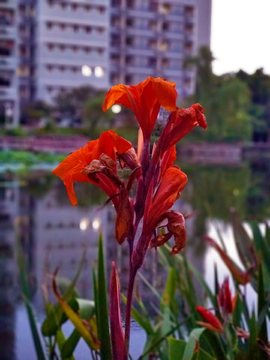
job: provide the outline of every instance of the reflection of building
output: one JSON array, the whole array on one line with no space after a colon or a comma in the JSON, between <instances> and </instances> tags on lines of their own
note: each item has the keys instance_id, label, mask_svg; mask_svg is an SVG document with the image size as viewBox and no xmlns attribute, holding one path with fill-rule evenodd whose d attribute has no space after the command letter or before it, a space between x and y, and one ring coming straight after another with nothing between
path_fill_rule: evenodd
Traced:
<instances>
[{"instance_id":1,"label":"reflection of building","mask_svg":"<svg viewBox=\"0 0 270 360\"><path fill-rule=\"evenodd\" d=\"M46 273L51 275L59 267L59 276L72 280L74 277L81 261L84 248L87 250L86 262L81 272L80 278L77 283L77 288L83 298L93 298L91 268L97 257L98 234L105 221L106 211L98 211L96 207L84 208L74 207L68 203L67 205L59 205L56 200L55 189L51 189L43 198L36 201L35 206L34 232L35 244L35 256L36 260L35 273L39 289L44 280ZM44 306L40 291L35 298L35 307L42 313ZM50 280L48 283L50 289Z\"/></svg>"},{"instance_id":2,"label":"reflection of building","mask_svg":"<svg viewBox=\"0 0 270 360\"><path fill-rule=\"evenodd\" d=\"M16 288L17 276L18 272L17 272L15 248L15 233L13 225L15 219L18 215L19 211L19 188L17 183L10 183L5 187L5 182L1 181L0 186L0 340L0 349L1 359L5 360L12 359L12 355L15 347L15 335L14 331L15 327L15 308L18 292Z\"/></svg>"},{"instance_id":3,"label":"reflection of building","mask_svg":"<svg viewBox=\"0 0 270 360\"><path fill-rule=\"evenodd\" d=\"M18 60L17 53L18 38L17 31L18 31L17 24L17 0L11 0L9 1L1 1L0 4L0 124L4 124L7 128L13 124L17 124L18 120L19 103L18 90L17 64Z\"/></svg>"}]
</instances>

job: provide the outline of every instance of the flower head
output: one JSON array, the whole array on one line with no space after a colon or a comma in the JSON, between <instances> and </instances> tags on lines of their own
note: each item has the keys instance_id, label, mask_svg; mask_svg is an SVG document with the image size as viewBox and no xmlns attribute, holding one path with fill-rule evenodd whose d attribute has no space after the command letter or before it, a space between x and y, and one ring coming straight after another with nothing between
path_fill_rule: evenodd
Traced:
<instances>
[{"instance_id":1,"label":"flower head","mask_svg":"<svg viewBox=\"0 0 270 360\"><path fill-rule=\"evenodd\" d=\"M228 318L227 317L233 313L235 306L237 298L237 294L233 297L232 298L231 293L229 285L229 279L227 276L224 281L222 285L219 289L218 296L218 303L221 314L224 320Z\"/></svg>"},{"instance_id":2,"label":"flower head","mask_svg":"<svg viewBox=\"0 0 270 360\"><path fill-rule=\"evenodd\" d=\"M135 86L129 86L121 84L113 86L107 93L103 106L103 111L105 111L114 104L120 104L132 110L138 121L142 130L144 137L149 139L155 124L161 106L170 111L174 111L176 107L177 92L175 88L175 84L160 78L147 77L149 78Z\"/></svg>"},{"instance_id":3,"label":"flower head","mask_svg":"<svg viewBox=\"0 0 270 360\"><path fill-rule=\"evenodd\" d=\"M198 321L197 323L202 326L214 331L221 332L223 332L223 326L217 317L210 312L209 310L204 308L200 306L197 306L196 309L205 321L205 322Z\"/></svg>"}]
</instances>

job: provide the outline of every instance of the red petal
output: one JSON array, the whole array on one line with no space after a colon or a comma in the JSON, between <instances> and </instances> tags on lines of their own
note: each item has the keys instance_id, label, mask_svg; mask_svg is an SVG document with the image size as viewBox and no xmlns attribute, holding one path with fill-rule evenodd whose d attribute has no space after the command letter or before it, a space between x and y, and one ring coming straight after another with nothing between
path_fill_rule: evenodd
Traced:
<instances>
[{"instance_id":1,"label":"red petal","mask_svg":"<svg viewBox=\"0 0 270 360\"><path fill-rule=\"evenodd\" d=\"M197 306L196 309L207 323L208 323L214 327L216 331L223 331L223 327L221 323L218 318L214 315L208 310L200 306Z\"/></svg>"}]
</instances>

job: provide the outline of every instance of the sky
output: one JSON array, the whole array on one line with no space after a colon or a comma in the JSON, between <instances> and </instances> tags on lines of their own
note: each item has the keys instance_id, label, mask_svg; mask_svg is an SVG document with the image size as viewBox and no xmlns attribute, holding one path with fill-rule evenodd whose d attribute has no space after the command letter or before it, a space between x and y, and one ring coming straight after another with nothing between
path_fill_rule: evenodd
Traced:
<instances>
[{"instance_id":1,"label":"sky","mask_svg":"<svg viewBox=\"0 0 270 360\"><path fill-rule=\"evenodd\" d=\"M211 49L216 59L213 64L213 70L215 74L220 74L237 71L241 69L249 73L253 73L258 68L263 67L265 72L270 75L270 0L212 0L212 18Z\"/></svg>"}]
</instances>

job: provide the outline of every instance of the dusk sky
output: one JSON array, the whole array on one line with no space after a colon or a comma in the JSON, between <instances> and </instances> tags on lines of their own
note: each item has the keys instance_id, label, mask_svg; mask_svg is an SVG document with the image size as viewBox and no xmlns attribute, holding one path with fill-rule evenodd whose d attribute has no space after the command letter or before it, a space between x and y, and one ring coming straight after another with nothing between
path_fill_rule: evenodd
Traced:
<instances>
[{"instance_id":1,"label":"dusk sky","mask_svg":"<svg viewBox=\"0 0 270 360\"><path fill-rule=\"evenodd\" d=\"M249 73L253 73L258 68L263 67L265 72L270 74L270 0L212 0L212 29L211 48L215 58L213 69L216 74L220 74L233 71L238 71L240 68Z\"/></svg>"}]
</instances>

